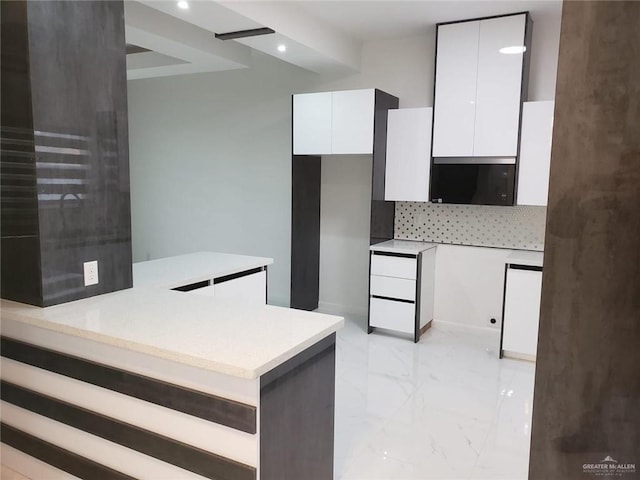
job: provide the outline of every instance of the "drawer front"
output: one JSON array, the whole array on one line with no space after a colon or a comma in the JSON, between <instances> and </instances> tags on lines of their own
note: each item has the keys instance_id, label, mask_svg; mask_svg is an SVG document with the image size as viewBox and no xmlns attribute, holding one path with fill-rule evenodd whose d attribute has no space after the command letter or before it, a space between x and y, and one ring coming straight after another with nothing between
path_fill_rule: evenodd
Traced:
<instances>
[{"instance_id":1,"label":"drawer front","mask_svg":"<svg viewBox=\"0 0 640 480\"><path fill-rule=\"evenodd\" d=\"M408 279L373 275L370 278L370 294L381 296L415 301L416 293L416 281Z\"/></svg>"},{"instance_id":2,"label":"drawer front","mask_svg":"<svg viewBox=\"0 0 640 480\"><path fill-rule=\"evenodd\" d=\"M400 257L372 254L371 259L371 274L374 275L402 278L416 280L417 262L417 258Z\"/></svg>"},{"instance_id":3,"label":"drawer front","mask_svg":"<svg viewBox=\"0 0 640 480\"><path fill-rule=\"evenodd\" d=\"M415 328L415 304L390 300L375 298L370 298L370 326L383 328L414 334Z\"/></svg>"}]
</instances>

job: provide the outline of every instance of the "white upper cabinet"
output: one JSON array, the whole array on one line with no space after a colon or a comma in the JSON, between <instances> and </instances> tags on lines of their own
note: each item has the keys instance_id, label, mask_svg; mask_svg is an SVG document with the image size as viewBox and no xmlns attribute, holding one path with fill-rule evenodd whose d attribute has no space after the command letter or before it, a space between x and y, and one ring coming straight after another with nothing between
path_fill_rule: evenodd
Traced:
<instances>
[{"instance_id":1,"label":"white upper cabinet","mask_svg":"<svg viewBox=\"0 0 640 480\"><path fill-rule=\"evenodd\" d=\"M371 154L373 150L373 137L375 93L373 89L366 90L342 91L332 92L333 107L332 112L332 154Z\"/></svg>"},{"instance_id":2,"label":"white upper cabinet","mask_svg":"<svg viewBox=\"0 0 640 480\"><path fill-rule=\"evenodd\" d=\"M433 157L453 156L468 157L473 155L476 91L478 62L479 20L438 26L437 49L435 109L433 150Z\"/></svg>"},{"instance_id":3,"label":"white upper cabinet","mask_svg":"<svg viewBox=\"0 0 640 480\"><path fill-rule=\"evenodd\" d=\"M520 117L523 61L524 53L503 53L505 48L524 46L526 18L525 14L484 20L480 22L477 87L474 144L474 156L515 157L517 153L519 121Z\"/></svg>"},{"instance_id":4,"label":"white upper cabinet","mask_svg":"<svg viewBox=\"0 0 640 480\"><path fill-rule=\"evenodd\" d=\"M386 163L385 201L410 201L429 202L429 196L430 152L431 144L432 108L407 108L388 111Z\"/></svg>"},{"instance_id":5,"label":"white upper cabinet","mask_svg":"<svg viewBox=\"0 0 640 480\"><path fill-rule=\"evenodd\" d=\"M331 154L332 92L323 92L321 93L300 94L293 96L293 114L294 118L293 139L293 146L294 154L304 155L311 154Z\"/></svg>"},{"instance_id":6,"label":"white upper cabinet","mask_svg":"<svg viewBox=\"0 0 640 480\"><path fill-rule=\"evenodd\" d=\"M517 15L439 25L437 43L433 153L433 157L516 157L517 153L522 89L522 82L525 38L526 14Z\"/></svg>"},{"instance_id":7,"label":"white upper cabinet","mask_svg":"<svg viewBox=\"0 0 640 480\"><path fill-rule=\"evenodd\" d=\"M547 206L553 125L554 107L554 101L540 101L538 102L527 102L523 104L521 140L518 176L517 205L525 205Z\"/></svg>"},{"instance_id":8,"label":"white upper cabinet","mask_svg":"<svg viewBox=\"0 0 640 480\"><path fill-rule=\"evenodd\" d=\"M374 116L375 108L375 89L360 90L299 94L293 96L293 155L352 154L371 154L373 150Z\"/></svg>"}]
</instances>

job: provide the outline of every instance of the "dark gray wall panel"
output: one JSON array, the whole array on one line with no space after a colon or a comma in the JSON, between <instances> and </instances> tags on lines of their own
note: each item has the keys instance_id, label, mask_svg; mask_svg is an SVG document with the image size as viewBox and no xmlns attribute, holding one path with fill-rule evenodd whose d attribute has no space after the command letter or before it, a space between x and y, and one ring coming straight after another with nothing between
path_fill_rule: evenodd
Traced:
<instances>
[{"instance_id":1,"label":"dark gray wall panel","mask_svg":"<svg viewBox=\"0 0 640 480\"><path fill-rule=\"evenodd\" d=\"M265 480L331 480L333 475L335 390L335 334L333 334L261 377L260 422L260 479Z\"/></svg>"},{"instance_id":2,"label":"dark gray wall panel","mask_svg":"<svg viewBox=\"0 0 640 480\"><path fill-rule=\"evenodd\" d=\"M320 156L292 156L292 210L291 255L291 292L290 307L299 309L312 310L318 308L319 288L320 231L321 160Z\"/></svg>"},{"instance_id":3,"label":"dark gray wall panel","mask_svg":"<svg viewBox=\"0 0 640 480\"><path fill-rule=\"evenodd\" d=\"M395 202L384 201L385 189L386 154L388 110L398 108L400 99L385 92L375 89L374 139L372 178L372 194L370 228L370 244L394 238Z\"/></svg>"},{"instance_id":4,"label":"dark gray wall panel","mask_svg":"<svg viewBox=\"0 0 640 480\"><path fill-rule=\"evenodd\" d=\"M1 226L0 231L2 238L1 251L2 255L0 284L3 297L22 302L40 304L42 296L40 269L36 173L31 106L26 2L0 2L1 34L1 93L0 150L1 154L0 169L1 186L0 193Z\"/></svg>"},{"instance_id":5,"label":"dark gray wall panel","mask_svg":"<svg viewBox=\"0 0 640 480\"><path fill-rule=\"evenodd\" d=\"M26 105L26 96L20 104L2 105L3 117L7 109L26 109L32 113L31 135L34 143L36 168L31 173L37 180L37 226L39 240L42 293L39 305L50 305L131 287L132 283L126 79L123 4L118 1L95 1L87 2L65 1L32 1L25 3L27 12L28 67L31 105ZM83 262L98 260L99 285L84 287ZM32 288L29 283L22 288Z\"/></svg>"},{"instance_id":6,"label":"dark gray wall panel","mask_svg":"<svg viewBox=\"0 0 640 480\"><path fill-rule=\"evenodd\" d=\"M610 455L618 465L635 464L636 473L616 472L615 478L640 479L640 280L640 28L640 2L564 2L560 43L543 279L541 312L537 358L530 466L530 480L597 478L583 465L597 464Z\"/></svg>"}]
</instances>

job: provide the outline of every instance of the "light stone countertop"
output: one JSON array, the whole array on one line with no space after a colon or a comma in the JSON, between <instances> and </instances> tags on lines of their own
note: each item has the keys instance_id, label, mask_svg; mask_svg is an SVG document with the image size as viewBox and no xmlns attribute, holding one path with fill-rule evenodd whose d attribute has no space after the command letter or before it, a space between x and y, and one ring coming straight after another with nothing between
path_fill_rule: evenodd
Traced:
<instances>
[{"instance_id":1,"label":"light stone countertop","mask_svg":"<svg viewBox=\"0 0 640 480\"><path fill-rule=\"evenodd\" d=\"M273 264L273 259L211 252L200 252L133 264L134 288L43 308L2 299L0 306L2 321L14 321L111 345L236 377L253 379L260 376L336 331L345 323L341 317L266 305L245 305L236 301L172 291L176 287L212 279Z\"/></svg>"},{"instance_id":2,"label":"light stone countertop","mask_svg":"<svg viewBox=\"0 0 640 480\"><path fill-rule=\"evenodd\" d=\"M437 246L438 244L418 241L404 240L390 240L384 242L378 243L370 246L370 251L376 251L405 254L416 255L423 251L428 250Z\"/></svg>"},{"instance_id":3,"label":"light stone countertop","mask_svg":"<svg viewBox=\"0 0 640 480\"><path fill-rule=\"evenodd\" d=\"M237 377L256 378L294 356L340 328L345 321L339 317L273 306L246 306L236 302L162 289L138 287L45 308L36 307L6 300L1 300L2 320L20 322L45 329L68 334Z\"/></svg>"},{"instance_id":4,"label":"light stone countertop","mask_svg":"<svg viewBox=\"0 0 640 480\"><path fill-rule=\"evenodd\" d=\"M188 254L141 262L133 263L133 287L156 287L170 289L236 273L273 264L272 258L250 256L213 252L198 252Z\"/></svg>"},{"instance_id":5,"label":"light stone countertop","mask_svg":"<svg viewBox=\"0 0 640 480\"><path fill-rule=\"evenodd\" d=\"M508 264L514 264L521 265L543 267L543 252L529 251L516 251L508 256L505 261Z\"/></svg>"}]
</instances>

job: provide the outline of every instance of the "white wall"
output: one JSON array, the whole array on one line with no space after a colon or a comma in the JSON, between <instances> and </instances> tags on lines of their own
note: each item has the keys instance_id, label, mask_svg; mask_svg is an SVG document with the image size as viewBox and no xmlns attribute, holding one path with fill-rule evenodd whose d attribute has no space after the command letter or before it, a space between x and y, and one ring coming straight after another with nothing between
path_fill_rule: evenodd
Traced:
<instances>
[{"instance_id":1,"label":"white wall","mask_svg":"<svg viewBox=\"0 0 640 480\"><path fill-rule=\"evenodd\" d=\"M364 316L367 312L368 289L369 227L371 188L372 160L371 154L366 156L326 156L322 158L321 189L321 231L320 254L320 310L327 312L341 312Z\"/></svg>"},{"instance_id":2,"label":"white wall","mask_svg":"<svg viewBox=\"0 0 640 480\"><path fill-rule=\"evenodd\" d=\"M500 328L501 320L505 262L512 250L477 247L446 245L438 245L436 255L436 265L434 303L434 320L438 321L462 324L467 326ZM490 324L490 318L496 318L496 324Z\"/></svg>"},{"instance_id":3,"label":"white wall","mask_svg":"<svg viewBox=\"0 0 640 480\"><path fill-rule=\"evenodd\" d=\"M135 262L202 249L273 257L275 261L269 276L269 303L288 304L290 267L290 154L291 93L377 87L400 98L400 107L432 106L435 27L431 27L422 35L398 39L370 41L363 44L362 72L342 78L324 78L259 54L254 55L254 65L249 69L226 72L129 81L129 110L133 251ZM326 304L342 302L347 309L359 311L366 308L366 297L361 296L367 281L367 264L359 261L346 266L339 261L358 244L366 248L368 237L361 225L348 232L339 246L338 201L331 202L323 195L321 254L322 259L320 301ZM529 92L531 100L550 99L554 97L560 17L535 20ZM368 222L369 212L368 193L358 187L350 194L337 194L339 198L350 197L349 215ZM330 184L341 166L326 162L322 190L339 187ZM371 177L355 179L356 170L344 173L359 186ZM346 275L351 286L339 292L334 286L341 285Z\"/></svg>"},{"instance_id":4,"label":"white wall","mask_svg":"<svg viewBox=\"0 0 640 480\"><path fill-rule=\"evenodd\" d=\"M276 259L269 271L269 303L288 305L290 268L291 154L291 92L308 83L312 75L258 55L252 69L210 74L201 74L132 81L128 82L133 253L135 262L195 251L206 250L270 257Z\"/></svg>"}]
</instances>

